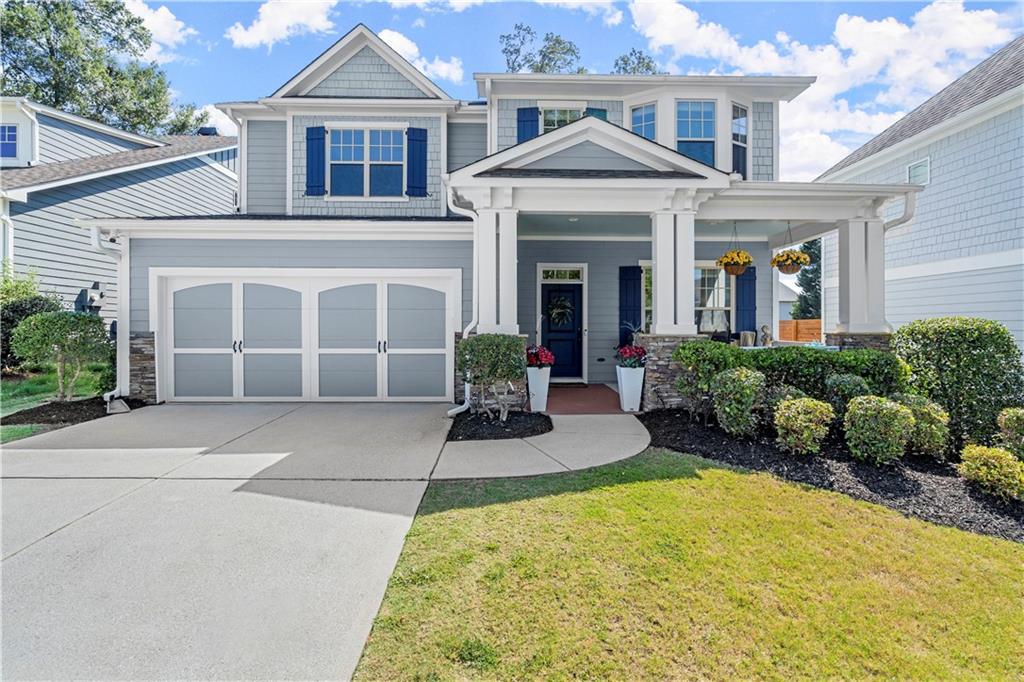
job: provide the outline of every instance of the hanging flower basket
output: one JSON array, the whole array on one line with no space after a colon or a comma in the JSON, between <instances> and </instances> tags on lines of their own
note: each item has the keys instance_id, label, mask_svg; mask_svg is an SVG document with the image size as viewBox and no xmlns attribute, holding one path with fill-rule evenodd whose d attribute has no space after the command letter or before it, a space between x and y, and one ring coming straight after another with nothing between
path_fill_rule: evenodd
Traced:
<instances>
[{"instance_id":1,"label":"hanging flower basket","mask_svg":"<svg viewBox=\"0 0 1024 682\"><path fill-rule=\"evenodd\" d=\"M751 255L747 251L740 249L733 249L724 254L716 261L718 266L724 268L729 275L737 276L743 274L748 266L752 265L754 261Z\"/></svg>"},{"instance_id":2,"label":"hanging flower basket","mask_svg":"<svg viewBox=\"0 0 1024 682\"><path fill-rule=\"evenodd\" d=\"M797 273L802 267L810 264L810 258L808 254L796 249L786 249L774 255L770 264L781 272L789 275Z\"/></svg>"}]
</instances>

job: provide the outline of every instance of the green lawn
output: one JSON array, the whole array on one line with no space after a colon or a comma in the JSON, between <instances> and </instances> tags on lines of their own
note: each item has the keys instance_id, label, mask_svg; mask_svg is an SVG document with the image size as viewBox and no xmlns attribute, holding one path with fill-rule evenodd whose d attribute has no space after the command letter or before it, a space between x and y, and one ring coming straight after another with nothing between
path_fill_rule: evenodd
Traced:
<instances>
[{"instance_id":1,"label":"green lawn","mask_svg":"<svg viewBox=\"0 0 1024 682\"><path fill-rule=\"evenodd\" d=\"M837 494L721 467L701 458L652 449L632 460L579 473L497 481L431 483L414 522L357 671L357 679L461 679L590 678L623 679L836 678L1019 679L1024 669L1024 546L910 519L890 510Z\"/></svg>"},{"instance_id":2,"label":"green lawn","mask_svg":"<svg viewBox=\"0 0 1024 682\"><path fill-rule=\"evenodd\" d=\"M41 372L30 373L24 377L0 379L0 416L4 416L40 405L53 399L56 393L57 381L55 370L50 368ZM94 364L86 367L77 381L75 393L76 397L90 397L98 394L102 364ZM0 443L5 443L29 436L52 427L46 425L31 424L27 425L7 425L0 427Z\"/></svg>"}]
</instances>

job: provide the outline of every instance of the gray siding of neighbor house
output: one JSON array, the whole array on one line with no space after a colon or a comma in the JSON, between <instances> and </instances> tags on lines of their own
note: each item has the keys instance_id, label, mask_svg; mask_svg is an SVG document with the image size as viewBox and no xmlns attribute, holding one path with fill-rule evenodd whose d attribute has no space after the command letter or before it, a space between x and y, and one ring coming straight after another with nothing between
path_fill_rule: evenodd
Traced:
<instances>
[{"instance_id":1,"label":"gray siding of neighbor house","mask_svg":"<svg viewBox=\"0 0 1024 682\"><path fill-rule=\"evenodd\" d=\"M149 332L149 267L209 267L214 275L220 269L232 267L286 268L460 268L462 272L463 326L472 318L472 243L468 241L406 241L284 240L146 239L131 239L131 326L131 332Z\"/></svg>"},{"instance_id":2,"label":"gray siding of neighbor house","mask_svg":"<svg viewBox=\"0 0 1024 682\"><path fill-rule=\"evenodd\" d=\"M367 46L362 49L308 92L305 96L314 97L365 97L388 98L427 98L427 95L375 52L371 47Z\"/></svg>"},{"instance_id":3,"label":"gray siding of neighbor house","mask_svg":"<svg viewBox=\"0 0 1024 682\"><path fill-rule=\"evenodd\" d=\"M233 172L238 173L238 147L232 149L216 152L208 156L212 159Z\"/></svg>"},{"instance_id":4,"label":"gray siding of neighbor house","mask_svg":"<svg viewBox=\"0 0 1024 682\"><path fill-rule=\"evenodd\" d=\"M628 158L592 142L586 141L523 166L532 169L585 169L608 170L650 170L650 167Z\"/></svg>"},{"instance_id":5,"label":"gray siding of neighbor house","mask_svg":"<svg viewBox=\"0 0 1024 682\"><path fill-rule=\"evenodd\" d=\"M287 125L285 121L248 121L246 125L247 133L246 164L246 212L254 214L284 214L286 210L286 139Z\"/></svg>"},{"instance_id":6,"label":"gray siding of neighbor house","mask_svg":"<svg viewBox=\"0 0 1024 682\"><path fill-rule=\"evenodd\" d=\"M517 109L525 107L536 107L538 100L530 99L498 99L497 104L497 152L517 144ZM590 100L586 102L587 107L607 110L607 118L608 122L621 126L623 125L623 103L618 101Z\"/></svg>"},{"instance_id":7,"label":"gray siding of neighbor house","mask_svg":"<svg viewBox=\"0 0 1024 682\"><path fill-rule=\"evenodd\" d=\"M753 102L750 114L750 137L752 165L750 179L756 181L775 181L774 174L774 111L772 102Z\"/></svg>"},{"instance_id":8,"label":"gray siding of neighbor house","mask_svg":"<svg viewBox=\"0 0 1024 682\"><path fill-rule=\"evenodd\" d=\"M15 270L21 273L36 271L42 291L56 291L70 308L80 291L97 281L106 283L106 296L101 313L107 320L115 318L118 301L116 266L112 259L92 250L88 231L73 224L76 218L194 215L204 213L228 213L233 211L235 186L230 179L199 157L29 194L29 202L11 204L10 209L14 227Z\"/></svg>"},{"instance_id":9,"label":"gray siding of neighbor house","mask_svg":"<svg viewBox=\"0 0 1024 682\"><path fill-rule=\"evenodd\" d=\"M43 114L37 114L39 141L39 163L50 163L84 158L142 148L147 145L132 142Z\"/></svg>"},{"instance_id":10,"label":"gray siding of neighbor house","mask_svg":"<svg viewBox=\"0 0 1024 682\"><path fill-rule=\"evenodd\" d=\"M1024 248L1024 107L1017 107L964 130L909 151L877 168L850 178L849 182L906 182L907 165L929 157L931 181L918 196L916 214L910 223L891 230L886 237L886 269L1000 253ZM895 326L915 319L945 315L978 315L999 321L1011 328L1024 347L1024 331L1020 322L1024 285L1017 268L1017 278L1006 276L1011 269L995 267L938 276L887 280L886 303L888 318ZM837 237L834 233L824 237L825 329L834 328L838 311L838 292L833 290L838 272ZM903 213L901 200L886 210L887 220Z\"/></svg>"},{"instance_id":11,"label":"gray siding of neighbor house","mask_svg":"<svg viewBox=\"0 0 1024 682\"><path fill-rule=\"evenodd\" d=\"M483 123L449 123L447 129L448 159L448 170L450 171L460 168L483 158L487 155L487 125Z\"/></svg>"},{"instance_id":12,"label":"gray siding of neighbor house","mask_svg":"<svg viewBox=\"0 0 1024 682\"><path fill-rule=\"evenodd\" d=\"M325 116L296 116L294 120L293 141L293 211L294 215L349 216L371 217L378 216L421 217L437 217L445 215L446 204L441 185L441 150L440 117L381 117L329 115ZM398 201L389 201L371 198L364 200L333 200L329 197L316 196L310 197L305 196L306 180L306 127L324 126L329 121L387 122L401 122L413 127L427 129L427 197L406 197Z\"/></svg>"}]
</instances>

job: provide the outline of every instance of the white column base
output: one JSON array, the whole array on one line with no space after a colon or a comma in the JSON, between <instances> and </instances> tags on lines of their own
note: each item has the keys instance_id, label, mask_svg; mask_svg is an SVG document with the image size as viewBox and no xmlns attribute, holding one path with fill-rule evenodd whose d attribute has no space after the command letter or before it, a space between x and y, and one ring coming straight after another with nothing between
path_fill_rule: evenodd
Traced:
<instances>
[{"instance_id":1,"label":"white column base","mask_svg":"<svg viewBox=\"0 0 1024 682\"><path fill-rule=\"evenodd\" d=\"M653 325L650 333L655 335L678 336L695 336L699 334L695 324L688 325L670 324L664 324L662 325Z\"/></svg>"},{"instance_id":2,"label":"white column base","mask_svg":"<svg viewBox=\"0 0 1024 682\"><path fill-rule=\"evenodd\" d=\"M520 335L518 324L513 325L491 324L485 324L481 323L477 325L477 333L485 334L503 334Z\"/></svg>"}]
</instances>

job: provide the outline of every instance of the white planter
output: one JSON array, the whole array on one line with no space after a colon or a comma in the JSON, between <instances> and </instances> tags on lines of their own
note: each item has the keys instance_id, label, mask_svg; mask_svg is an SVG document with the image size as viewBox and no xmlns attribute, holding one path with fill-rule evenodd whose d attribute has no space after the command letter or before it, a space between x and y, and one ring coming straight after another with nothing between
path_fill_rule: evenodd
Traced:
<instances>
[{"instance_id":1,"label":"white planter","mask_svg":"<svg viewBox=\"0 0 1024 682\"><path fill-rule=\"evenodd\" d=\"M547 407L548 393L551 367L527 367L528 388L530 396L530 403L531 411L537 413L546 411Z\"/></svg>"},{"instance_id":2,"label":"white planter","mask_svg":"<svg viewBox=\"0 0 1024 682\"><path fill-rule=\"evenodd\" d=\"M638 412L640 407L645 367L629 368L618 366L616 368L620 406L624 412Z\"/></svg>"}]
</instances>

